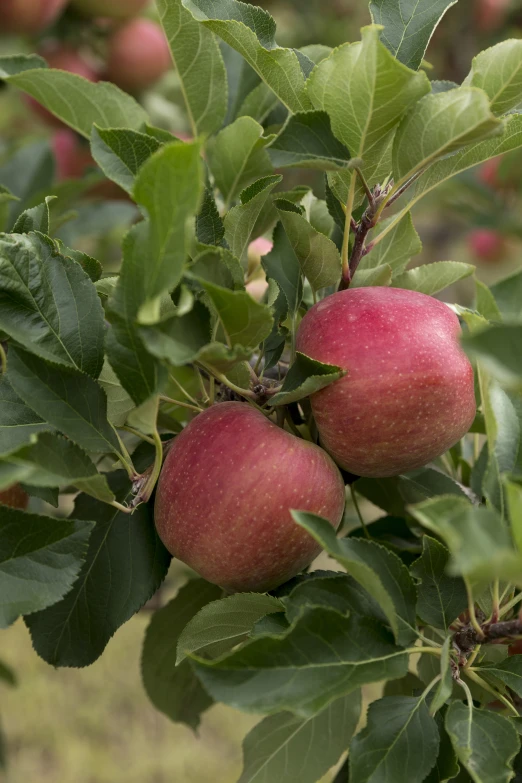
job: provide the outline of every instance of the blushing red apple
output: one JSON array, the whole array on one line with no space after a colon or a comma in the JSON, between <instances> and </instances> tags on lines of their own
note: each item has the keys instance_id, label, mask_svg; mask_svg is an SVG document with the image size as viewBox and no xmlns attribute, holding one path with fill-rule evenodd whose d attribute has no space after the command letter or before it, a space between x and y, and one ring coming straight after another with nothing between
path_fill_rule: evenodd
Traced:
<instances>
[{"instance_id":1,"label":"blushing red apple","mask_svg":"<svg viewBox=\"0 0 522 783\"><path fill-rule=\"evenodd\" d=\"M321 362L337 365L347 370L345 376L311 396L311 404L322 445L341 467L359 476L382 477L397 475L425 465L446 451L468 431L475 414L473 369L458 343L460 328L458 319L447 305L421 293L396 288L366 287L342 291L327 297L312 307L301 321L296 338L297 350Z\"/></svg>"},{"instance_id":2,"label":"blushing red apple","mask_svg":"<svg viewBox=\"0 0 522 783\"><path fill-rule=\"evenodd\" d=\"M488 32L500 28L504 22L512 0L477 0L476 14L477 26L481 31Z\"/></svg>"},{"instance_id":3,"label":"blushing red apple","mask_svg":"<svg viewBox=\"0 0 522 783\"><path fill-rule=\"evenodd\" d=\"M95 165L88 144L83 143L79 136L73 131L67 128L62 128L53 133L52 144L56 164L57 180L60 181L67 179L76 179L81 177L87 168Z\"/></svg>"},{"instance_id":4,"label":"blushing red apple","mask_svg":"<svg viewBox=\"0 0 522 783\"><path fill-rule=\"evenodd\" d=\"M258 410L243 402L225 402L214 405L196 417L175 439L166 459L160 476L155 503L155 521L158 534L169 551L209 581L231 591L263 591L271 589L293 577L309 564L321 550L316 542L292 520L289 509L306 510L320 514L337 527L342 517L344 505L344 484L336 465L322 449L285 431L270 421Z\"/></svg>"},{"instance_id":5,"label":"blushing red apple","mask_svg":"<svg viewBox=\"0 0 522 783\"><path fill-rule=\"evenodd\" d=\"M478 258L488 262L501 260L505 253L505 244L503 236L497 232L489 229L476 229L469 234L468 239L468 244L473 254Z\"/></svg>"},{"instance_id":6,"label":"blushing red apple","mask_svg":"<svg viewBox=\"0 0 522 783\"><path fill-rule=\"evenodd\" d=\"M0 0L0 33L12 33L24 35L30 35L40 32L50 25L58 16L69 0Z\"/></svg>"},{"instance_id":7,"label":"blushing red apple","mask_svg":"<svg viewBox=\"0 0 522 783\"><path fill-rule=\"evenodd\" d=\"M19 484L15 484L0 493L0 504L14 508L24 510L28 507L29 497Z\"/></svg>"},{"instance_id":8,"label":"blushing red apple","mask_svg":"<svg viewBox=\"0 0 522 783\"><path fill-rule=\"evenodd\" d=\"M119 19L127 19L137 15L149 4L150 0L71 0L71 5L82 14L89 17L97 17Z\"/></svg>"},{"instance_id":9,"label":"blushing red apple","mask_svg":"<svg viewBox=\"0 0 522 783\"><path fill-rule=\"evenodd\" d=\"M74 48L60 44L42 50L40 53L46 60L49 67L70 72L80 76L92 82L98 81L98 75L96 71ZM34 112L49 125L55 127L64 127L63 123L31 96L26 96L25 100Z\"/></svg>"},{"instance_id":10,"label":"blushing red apple","mask_svg":"<svg viewBox=\"0 0 522 783\"><path fill-rule=\"evenodd\" d=\"M148 19L135 19L118 28L109 39L108 48L106 78L121 88L129 92L137 92L151 86L172 67L172 62L169 47L164 33L158 25Z\"/></svg>"}]
</instances>

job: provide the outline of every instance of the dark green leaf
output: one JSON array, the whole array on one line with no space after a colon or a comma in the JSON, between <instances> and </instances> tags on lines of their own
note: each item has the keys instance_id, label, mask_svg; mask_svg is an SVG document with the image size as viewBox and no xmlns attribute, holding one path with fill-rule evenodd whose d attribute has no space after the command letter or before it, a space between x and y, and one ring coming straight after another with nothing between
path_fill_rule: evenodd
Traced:
<instances>
[{"instance_id":1,"label":"dark green leaf","mask_svg":"<svg viewBox=\"0 0 522 783\"><path fill-rule=\"evenodd\" d=\"M109 505L101 503L83 494L76 499L73 517L80 520L95 520L85 561L71 591L58 603L43 611L26 618L35 649L42 658L53 666L85 666L94 662L101 654L115 631L133 615L156 591L166 575L171 557L161 543L154 528L151 508L143 504L130 516ZM120 471L109 475L109 483L119 502L124 503L132 497L131 485L125 473Z\"/></svg>"},{"instance_id":2,"label":"dark green leaf","mask_svg":"<svg viewBox=\"0 0 522 783\"><path fill-rule=\"evenodd\" d=\"M325 387L343 376L346 372L341 368L333 365L323 364L297 351L295 361L291 366L285 378L280 392L273 396L270 401L271 406L283 405L300 400Z\"/></svg>"},{"instance_id":3,"label":"dark green leaf","mask_svg":"<svg viewBox=\"0 0 522 783\"><path fill-rule=\"evenodd\" d=\"M212 301L225 332L230 346L240 345L246 347L259 345L271 332L273 321L271 309L267 306L257 302L245 291L232 291L205 281L201 281L204 289Z\"/></svg>"},{"instance_id":4,"label":"dark green leaf","mask_svg":"<svg viewBox=\"0 0 522 783\"><path fill-rule=\"evenodd\" d=\"M269 147L268 152L273 165L277 168L286 167L298 167L325 170L336 170L347 166L350 158L350 154L347 148L333 136L329 115L324 111L318 111L301 112L291 115L279 134Z\"/></svg>"},{"instance_id":5,"label":"dark green leaf","mask_svg":"<svg viewBox=\"0 0 522 783\"><path fill-rule=\"evenodd\" d=\"M191 581L180 590L177 596L164 607L155 613L146 632L141 663L143 683L146 691L154 706L174 721L183 722L195 730L199 724L200 714L212 704L212 699L201 686L192 670L188 661L184 661L180 666L175 667L176 651L179 637L185 625L201 608L211 601L219 599L222 594L221 589L200 579Z\"/></svg>"},{"instance_id":6,"label":"dark green leaf","mask_svg":"<svg viewBox=\"0 0 522 783\"><path fill-rule=\"evenodd\" d=\"M86 554L88 537L94 524L88 521L66 520L36 515L3 506L0 519L0 627L7 627L21 614L28 614L45 608L59 601L71 588L77 577Z\"/></svg>"},{"instance_id":7,"label":"dark green leaf","mask_svg":"<svg viewBox=\"0 0 522 783\"><path fill-rule=\"evenodd\" d=\"M522 272L520 271L502 280L491 286L490 290L504 320L508 321L513 320L519 320L522 316L522 306L521 302L522 296Z\"/></svg>"},{"instance_id":8,"label":"dark green leaf","mask_svg":"<svg viewBox=\"0 0 522 783\"><path fill-rule=\"evenodd\" d=\"M19 215L13 227L12 232L20 234L28 233L32 231L36 231L45 234L50 234L49 202L55 197L47 196L44 202L32 208L27 209Z\"/></svg>"},{"instance_id":9,"label":"dark green leaf","mask_svg":"<svg viewBox=\"0 0 522 783\"><path fill-rule=\"evenodd\" d=\"M198 241L207 245L220 245L223 240L225 231L223 222L219 214L211 188L206 188L204 192L202 205L196 219L196 233Z\"/></svg>"},{"instance_id":10,"label":"dark green leaf","mask_svg":"<svg viewBox=\"0 0 522 783\"><path fill-rule=\"evenodd\" d=\"M41 234L19 235L3 235L0 239L0 328L20 343L28 350L43 358L84 372L96 378L103 364L103 346L104 332L103 311L95 288L88 276L79 265L58 253L53 242Z\"/></svg>"},{"instance_id":11,"label":"dark green leaf","mask_svg":"<svg viewBox=\"0 0 522 783\"><path fill-rule=\"evenodd\" d=\"M452 695L454 682L453 678L453 674L450 662L450 646L452 642L451 636L447 636L441 649L440 668L441 678L433 695L430 705L430 715L434 715L443 707L446 702Z\"/></svg>"},{"instance_id":12,"label":"dark green leaf","mask_svg":"<svg viewBox=\"0 0 522 783\"><path fill-rule=\"evenodd\" d=\"M273 248L260 260L268 279L275 280L286 303L286 307L282 308L280 313L278 310L279 320L283 320L289 312L291 316L296 313L301 303L303 291L303 284L300 264L284 230L282 223L278 221L273 234Z\"/></svg>"},{"instance_id":13,"label":"dark green leaf","mask_svg":"<svg viewBox=\"0 0 522 783\"><path fill-rule=\"evenodd\" d=\"M466 607L468 602L465 584L461 578L448 576L446 571L450 555L449 551L440 543L430 536L424 535L422 540L423 548L422 556L410 567L410 573L420 582L417 586L418 599L417 604L417 613L423 621L438 628L447 628Z\"/></svg>"},{"instance_id":14,"label":"dark green leaf","mask_svg":"<svg viewBox=\"0 0 522 783\"><path fill-rule=\"evenodd\" d=\"M211 320L209 311L202 302L196 302L192 310L183 316L174 316L154 326L140 328L139 333L148 349L155 357L168 360L173 366L180 366L194 361L200 356L200 351L211 342Z\"/></svg>"},{"instance_id":15,"label":"dark green leaf","mask_svg":"<svg viewBox=\"0 0 522 783\"><path fill-rule=\"evenodd\" d=\"M102 128L95 125L92 130L91 139L91 151L96 162L107 177L115 182L130 194L134 186L135 178L140 168L150 156L160 148L160 142L150 135L126 128Z\"/></svg>"},{"instance_id":16,"label":"dark green leaf","mask_svg":"<svg viewBox=\"0 0 522 783\"><path fill-rule=\"evenodd\" d=\"M519 696L522 696L522 655L515 655L505 659L499 663L491 664L481 667L480 673L487 676L488 674L501 681Z\"/></svg>"},{"instance_id":17,"label":"dark green leaf","mask_svg":"<svg viewBox=\"0 0 522 783\"><path fill-rule=\"evenodd\" d=\"M52 427L33 411L16 393L9 382L8 374L0 376L0 456L3 456L30 442L32 437L36 433L52 429Z\"/></svg>"},{"instance_id":18,"label":"dark green leaf","mask_svg":"<svg viewBox=\"0 0 522 783\"><path fill-rule=\"evenodd\" d=\"M263 208L269 197L272 190L283 179L279 174L261 178L240 193L240 203L229 211L225 218L225 238L232 252L238 259L243 260L254 228Z\"/></svg>"}]
</instances>

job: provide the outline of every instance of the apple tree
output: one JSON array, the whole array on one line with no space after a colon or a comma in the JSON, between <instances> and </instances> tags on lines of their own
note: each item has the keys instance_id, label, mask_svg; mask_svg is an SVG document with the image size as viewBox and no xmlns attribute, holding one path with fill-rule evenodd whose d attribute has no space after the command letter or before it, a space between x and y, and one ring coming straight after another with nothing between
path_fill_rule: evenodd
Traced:
<instances>
[{"instance_id":1,"label":"apple tree","mask_svg":"<svg viewBox=\"0 0 522 783\"><path fill-rule=\"evenodd\" d=\"M430 79L424 58L430 38L452 0L372 0L360 40L331 50L319 43L297 51L277 45L275 21L265 10L233 0L157 0L158 11L181 84L194 138L185 142L151 123L142 104L116 86L50 67L39 54L0 57L0 77L86 139L98 168L134 200L137 218L123 240L119 274L105 274L99 261L55 236L68 210L67 197L37 182L22 196L0 178L0 628L23 616L37 654L52 666L85 667L101 656L112 635L159 590L174 555L193 568L193 577L151 617L142 651L142 682L156 709L196 730L203 712L215 701L261 717L244 742L244 767L239 783L315 783L337 765L335 783L504 782L521 770L520 737L522 693L522 493L522 271L489 288L476 279L472 308L434 298L475 269L455 259L416 265L422 244L411 219L414 205L447 179L522 146L522 40L508 40L476 55L462 84ZM59 509L62 495L75 498L70 516L36 513L38 498ZM321 172L321 190L291 183L294 168ZM76 0L83 13L105 13L105 3ZM260 264L248 250L253 242L263 249ZM325 553L320 571L310 565L320 551Z\"/></svg>"}]
</instances>

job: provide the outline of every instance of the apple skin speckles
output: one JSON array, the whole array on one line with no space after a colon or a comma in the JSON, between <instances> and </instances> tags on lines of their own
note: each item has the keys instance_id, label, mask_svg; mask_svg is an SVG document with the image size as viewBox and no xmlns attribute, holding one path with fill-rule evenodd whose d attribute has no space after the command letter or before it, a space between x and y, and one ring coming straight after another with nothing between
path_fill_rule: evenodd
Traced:
<instances>
[{"instance_id":1,"label":"apple skin speckles","mask_svg":"<svg viewBox=\"0 0 522 783\"><path fill-rule=\"evenodd\" d=\"M281 429L248 403L224 402L213 406L197 416L176 438L166 458L159 480L155 506L155 521L159 536L169 551L208 580L230 591L266 591L283 583L301 571L320 553L320 547L313 538L293 521L289 509L304 510L320 514L337 527L342 517L345 499L344 482L335 464L324 450Z\"/></svg>"},{"instance_id":2,"label":"apple skin speckles","mask_svg":"<svg viewBox=\"0 0 522 783\"><path fill-rule=\"evenodd\" d=\"M460 327L457 317L445 304L421 293L393 288L370 287L347 290L331 295L310 309L299 326L296 343L298 350L319 361L340 366L347 370L347 375L312 396L311 402L322 445L341 467L357 475L372 477L393 476L423 466L446 451L467 432L475 416L473 369L458 343Z\"/></svg>"}]
</instances>

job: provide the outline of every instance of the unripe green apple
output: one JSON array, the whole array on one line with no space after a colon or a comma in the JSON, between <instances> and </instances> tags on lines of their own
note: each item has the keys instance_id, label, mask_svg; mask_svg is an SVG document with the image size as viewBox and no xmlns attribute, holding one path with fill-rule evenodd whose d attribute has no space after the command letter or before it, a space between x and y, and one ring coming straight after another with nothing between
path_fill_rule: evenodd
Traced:
<instances>
[{"instance_id":1,"label":"unripe green apple","mask_svg":"<svg viewBox=\"0 0 522 783\"><path fill-rule=\"evenodd\" d=\"M171 68L172 63L169 47L164 33L158 25L148 19L135 19L120 27L113 33L108 42L108 49L106 78L121 88L129 92L135 92L145 89L153 84Z\"/></svg>"},{"instance_id":2,"label":"unripe green apple","mask_svg":"<svg viewBox=\"0 0 522 783\"><path fill-rule=\"evenodd\" d=\"M24 35L37 33L44 29L52 23L66 5L67 0L0 0L0 33L14 33Z\"/></svg>"},{"instance_id":3,"label":"unripe green apple","mask_svg":"<svg viewBox=\"0 0 522 783\"><path fill-rule=\"evenodd\" d=\"M337 527L342 517L344 505L344 483L334 463L322 449L285 431L270 421L258 410L243 402L225 402L214 405L196 417L173 442L160 475L155 504L155 521L158 534L169 551L209 581L231 591L264 591L274 588L297 574L319 554L320 546L291 518L290 509L304 510L320 514Z\"/></svg>"},{"instance_id":4,"label":"unripe green apple","mask_svg":"<svg viewBox=\"0 0 522 783\"><path fill-rule=\"evenodd\" d=\"M26 509L29 501L29 497L19 484L15 484L0 493L0 504L22 510Z\"/></svg>"},{"instance_id":5,"label":"unripe green apple","mask_svg":"<svg viewBox=\"0 0 522 783\"><path fill-rule=\"evenodd\" d=\"M150 0L71 0L71 5L85 16L120 19L127 19L137 15L149 4Z\"/></svg>"},{"instance_id":6,"label":"unripe green apple","mask_svg":"<svg viewBox=\"0 0 522 783\"><path fill-rule=\"evenodd\" d=\"M475 414L473 370L458 341L460 327L458 319L446 304L418 292L387 287L363 287L339 292L327 297L312 307L300 323L296 343L298 350L319 361L340 366L348 371L344 377L311 396L311 404L322 445L340 466L357 475L371 477L394 476L423 466L446 451L468 431Z\"/></svg>"}]
</instances>

